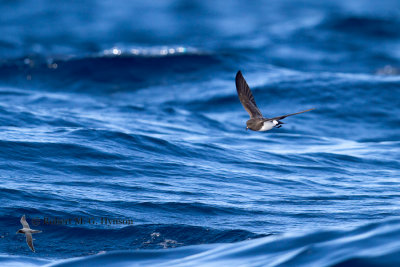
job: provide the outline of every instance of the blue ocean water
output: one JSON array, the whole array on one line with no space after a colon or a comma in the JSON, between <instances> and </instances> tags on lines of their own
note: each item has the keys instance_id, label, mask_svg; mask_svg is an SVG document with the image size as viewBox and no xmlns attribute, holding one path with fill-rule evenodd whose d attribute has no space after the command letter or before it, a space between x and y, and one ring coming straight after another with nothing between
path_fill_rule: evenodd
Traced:
<instances>
[{"instance_id":1,"label":"blue ocean water","mask_svg":"<svg viewBox=\"0 0 400 267\"><path fill-rule=\"evenodd\" d=\"M400 116L400 3L396 0L316 1L181 1L177 0L157 1L74 1L27 0L23 1L3 1L0 6L0 195L0 266L395 266L400 265ZM242 70L265 117L271 117L312 108L317 110L285 119L282 128L260 133L245 130L248 115L238 100L234 80L237 70ZM24 213L31 227L43 231L34 235L35 254L30 250L23 235L14 234L21 226L19 220Z\"/></svg>"}]
</instances>

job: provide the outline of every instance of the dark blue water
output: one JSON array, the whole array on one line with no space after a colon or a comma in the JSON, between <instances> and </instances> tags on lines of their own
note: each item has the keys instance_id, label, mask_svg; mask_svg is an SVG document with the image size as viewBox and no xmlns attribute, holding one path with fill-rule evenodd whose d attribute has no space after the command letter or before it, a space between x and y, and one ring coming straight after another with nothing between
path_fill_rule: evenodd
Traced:
<instances>
[{"instance_id":1,"label":"dark blue water","mask_svg":"<svg viewBox=\"0 0 400 267\"><path fill-rule=\"evenodd\" d=\"M47 264L66 266L400 266L400 115L400 5L399 1L289 1L76 1L26 0L22 1L2 1L0 8L0 265L5 266L39 266ZM264 133L245 131L248 116L237 98L234 76L241 69L264 116L270 117L312 108L317 110L285 119L283 128ZM16 235L23 213L32 228L43 231L34 235L36 254L30 251L23 235Z\"/></svg>"}]
</instances>

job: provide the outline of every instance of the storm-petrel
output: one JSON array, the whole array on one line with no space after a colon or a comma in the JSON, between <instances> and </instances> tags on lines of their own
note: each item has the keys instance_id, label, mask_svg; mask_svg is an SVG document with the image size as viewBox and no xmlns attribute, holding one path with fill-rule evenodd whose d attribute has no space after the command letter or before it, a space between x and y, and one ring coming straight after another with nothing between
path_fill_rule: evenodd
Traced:
<instances>
[{"instance_id":1,"label":"storm-petrel","mask_svg":"<svg viewBox=\"0 0 400 267\"><path fill-rule=\"evenodd\" d=\"M20 221L23 227L23 228L17 231L17 235L19 233L25 234L26 238L26 241L28 245L33 252L35 252L34 246L33 245L33 241L32 234L35 233L41 233L42 231L30 229L29 225L26 220L25 215L23 215Z\"/></svg>"},{"instance_id":2,"label":"storm-petrel","mask_svg":"<svg viewBox=\"0 0 400 267\"><path fill-rule=\"evenodd\" d=\"M245 130L250 129L254 131L267 131L272 129L273 127L280 128L283 123L279 121L289 116L295 115L310 111L315 108L305 110L300 112L290 114L276 117L272 118L264 118L257 106L252 93L248 85L241 72L242 71L238 71L235 79L236 83L236 87L240 102L241 102L245 109L250 115L250 120L246 121L247 126Z\"/></svg>"}]
</instances>

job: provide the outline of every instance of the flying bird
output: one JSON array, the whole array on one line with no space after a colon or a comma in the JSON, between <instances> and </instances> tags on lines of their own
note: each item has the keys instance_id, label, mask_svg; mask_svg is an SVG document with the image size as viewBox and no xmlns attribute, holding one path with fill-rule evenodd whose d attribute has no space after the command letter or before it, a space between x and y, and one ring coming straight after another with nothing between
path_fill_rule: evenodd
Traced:
<instances>
[{"instance_id":1,"label":"flying bird","mask_svg":"<svg viewBox=\"0 0 400 267\"><path fill-rule=\"evenodd\" d=\"M236 83L236 87L239 99L245 109L250 115L250 119L246 123L247 125L246 130L250 129L254 131L266 131L270 130L275 127L278 128L282 127L283 122L279 121L287 117L307 112L313 110L314 108L309 109L299 112L276 117L272 118L264 118L262 114L257 106L250 88L249 87L241 72L242 71L238 71L235 79Z\"/></svg>"},{"instance_id":2,"label":"flying bird","mask_svg":"<svg viewBox=\"0 0 400 267\"><path fill-rule=\"evenodd\" d=\"M35 233L41 233L42 231L30 229L29 225L26 220L25 215L23 215L20 220L21 224L22 224L23 228L17 231L17 233L25 234L26 238L26 241L28 245L33 252L35 252L34 246L33 245L33 241L32 234Z\"/></svg>"}]
</instances>

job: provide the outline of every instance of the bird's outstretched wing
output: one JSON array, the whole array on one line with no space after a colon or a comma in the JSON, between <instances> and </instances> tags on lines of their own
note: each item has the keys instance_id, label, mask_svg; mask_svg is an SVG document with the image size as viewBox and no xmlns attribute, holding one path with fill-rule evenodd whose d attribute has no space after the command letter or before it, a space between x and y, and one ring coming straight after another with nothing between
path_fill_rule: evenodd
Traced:
<instances>
[{"instance_id":1,"label":"bird's outstretched wing","mask_svg":"<svg viewBox=\"0 0 400 267\"><path fill-rule=\"evenodd\" d=\"M285 115L272 118L268 119L269 120L280 120L286 118L286 117L295 115L307 112L315 109L316 108L313 108L309 109L299 112Z\"/></svg>"},{"instance_id":2,"label":"bird's outstretched wing","mask_svg":"<svg viewBox=\"0 0 400 267\"><path fill-rule=\"evenodd\" d=\"M236 87L239 99L245 109L249 114L251 119L252 118L262 118L262 114L258 108L255 101L252 93L248 85L241 72L242 71L238 71L235 79L236 83Z\"/></svg>"},{"instance_id":3,"label":"bird's outstretched wing","mask_svg":"<svg viewBox=\"0 0 400 267\"><path fill-rule=\"evenodd\" d=\"M26 234L25 232L26 237L26 241L28 245L33 252L35 252L35 250L33 244L33 239L31 233L27 232Z\"/></svg>"},{"instance_id":4,"label":"bird's outstretched wing","mask_svg":"<svg viewBox=\"0 0 400 267\"><path fill-rule=\"evenodd\" d=\"M30 228L29 225L26 220L25 215L23 215L20 220L21 224L22 224L23 228L28 228L29 229Z\"/></svg>"}]
</instances>

